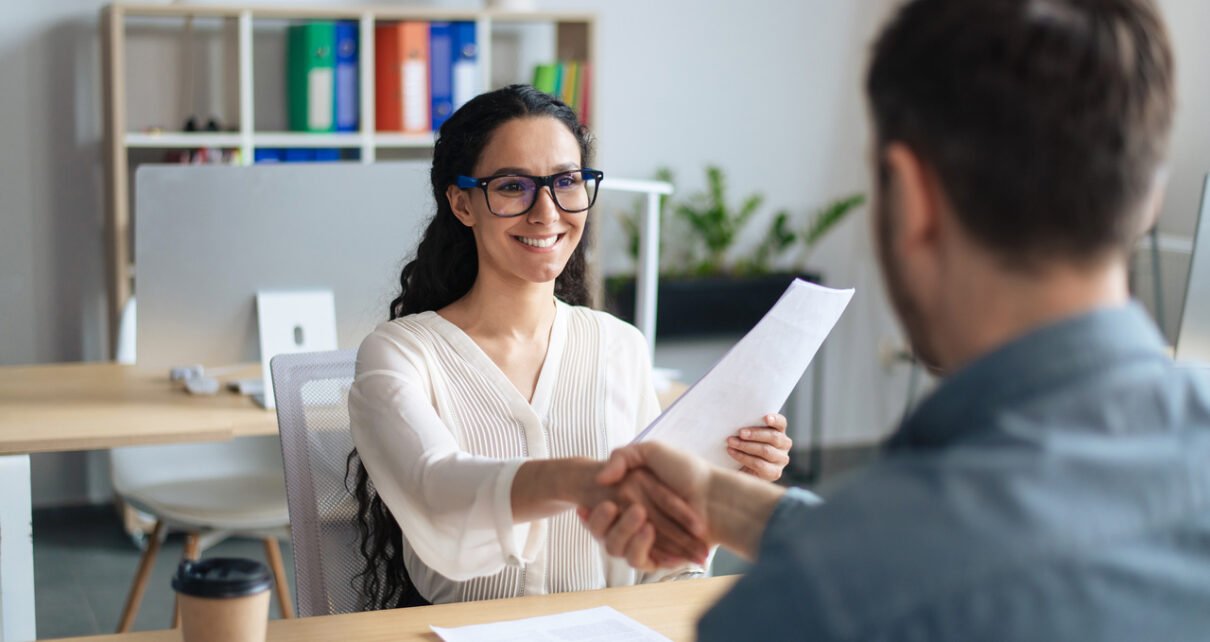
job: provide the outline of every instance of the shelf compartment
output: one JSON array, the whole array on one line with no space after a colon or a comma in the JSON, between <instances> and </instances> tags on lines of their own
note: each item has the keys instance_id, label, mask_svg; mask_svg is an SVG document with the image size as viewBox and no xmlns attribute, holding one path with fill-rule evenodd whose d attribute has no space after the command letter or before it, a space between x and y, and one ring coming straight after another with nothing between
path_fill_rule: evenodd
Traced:
<instances>
[{"instance_id":1,"label":"shelf compartment","mask_svg":"<svg viewBox=\"0 0 1210 642\"><path fill-rule=\"evenodd\" d=\"M400 133L379 132L374 135L373 139L375 147L388 148L425 148L432 147L435 142L435 135L432 133L410 134Z\"/></svg>"},{"instance_id":2,"label":"shelf compartment","mask_svg":"<svg viewBox=\"0 0 1210 642\"><path fill-rule=\"evenodd\" d=\"M315 133L293 132L257 132L252 135L253 146L260 148L269 147L292 148L313 148L317 147L338 148L356 148L362 145L362 135L357 133Z\"/></svg>"},{"instance_id":3,"label":"shelf compartment","mask_svg":"<svg viewBox=\"0 0 1210 642\"><path fill-rule=\"evenodd\" d=\"M235 133L191 132L167 132L159 133L127 132L124 137L125 147L160 149L217 147L230 148L238 147L242 144L240 135Z\"/></svg>"}]
</instances>

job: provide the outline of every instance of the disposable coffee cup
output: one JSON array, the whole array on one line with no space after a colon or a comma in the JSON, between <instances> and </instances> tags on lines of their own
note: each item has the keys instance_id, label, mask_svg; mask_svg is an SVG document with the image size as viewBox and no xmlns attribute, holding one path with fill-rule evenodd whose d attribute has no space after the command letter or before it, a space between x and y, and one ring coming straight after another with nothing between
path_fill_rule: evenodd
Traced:
<instances>
[{"instance_id":1,"label":"disposable coffee cup","mask_svg":"<svg viewBox=\"0 0 1210 642\"><path fill-rule=\"evenodd\" d=\"M272 576L265 565L254 560L235 558L213 558L197 561L182 561L172 581L172 585L178 596L184 642L263 642L266 636L270 591L274 584Z\"/></svg>"}]
</instances>

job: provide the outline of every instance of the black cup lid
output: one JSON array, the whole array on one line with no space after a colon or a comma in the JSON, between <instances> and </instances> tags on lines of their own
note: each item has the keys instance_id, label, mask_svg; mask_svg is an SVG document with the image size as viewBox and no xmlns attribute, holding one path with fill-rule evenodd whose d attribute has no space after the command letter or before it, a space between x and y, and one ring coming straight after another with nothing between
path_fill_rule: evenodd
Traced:
<instances>
[{"instance_id":1,"label":"black cup lid","mask_svg":"<svg viewBox=\"0 0 1210 642\"><path fill-rule=\"evenodd\" d=\"M195 597L218 598L241 597L258 593L273 587L273 579L267 567L258 561L241 558L211 558L203 560L195 561L186 560L181 562L172 580L172 586L177 592Z\"/></svg>"}]
</instances>

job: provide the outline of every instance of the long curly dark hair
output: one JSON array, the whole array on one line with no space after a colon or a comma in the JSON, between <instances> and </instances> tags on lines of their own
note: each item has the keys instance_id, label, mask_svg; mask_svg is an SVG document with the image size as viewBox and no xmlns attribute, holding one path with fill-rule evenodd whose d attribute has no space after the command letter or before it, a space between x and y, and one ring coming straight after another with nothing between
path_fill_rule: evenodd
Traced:
<instances>
[{"instance_id":1,"label":"long curly dark hair","mask_svg":"<svg viewBox=\"0 0 1210 642\"><path fill-rule=\"evenodd\" d=\"M443 308L469 293L479 271L474 234L455 217L445 191L459 176L471 174L492 134L502 125L516 118L551 117L565 125L574 135L580 147L582 168L592 157L592 138L588 129L579 122L573 110L555 98L526 85L513 85L477 96L458 110L441 126L435 146L430 179L436 210L418 246L415 258L404 266L400 278L400 294L389 304L390 319ZM360 551L365 560L365 567L353 580L359 593L360 607L366 611L427 604L410 580L403 560L403 537L400 527L377 493L355 448L348 457L346 475L354 487L350 490L358 502L357 521ZM590 296L586 281L585 245L590 232L586 226L583 238L554 284L556 297L572 305L588 305Z\"/></svg>"}]
</instances>

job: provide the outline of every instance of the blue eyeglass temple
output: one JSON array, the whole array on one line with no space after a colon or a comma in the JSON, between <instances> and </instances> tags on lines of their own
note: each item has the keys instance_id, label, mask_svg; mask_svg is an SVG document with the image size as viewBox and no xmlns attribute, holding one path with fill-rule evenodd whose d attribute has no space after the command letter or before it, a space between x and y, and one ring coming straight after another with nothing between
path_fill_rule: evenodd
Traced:
<instances>
[{"instance_id":1,"label":"blue eyeglass temple","mask_svg":"<svg viewBox=\"0 0 1210 642\"><path fill-rule=\"evenodd\" d=\"M456 176L456 186L461 189L467 189L479 187L496 176L479 179L463 175ZM596 178L593 172L597 171L590 168L586 168L578 170L581 174L582 178L589 179ZM555 176L572 172L561 172L551 176Z\"/></svg>"}]
</instances>

